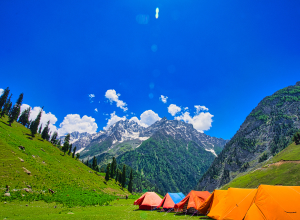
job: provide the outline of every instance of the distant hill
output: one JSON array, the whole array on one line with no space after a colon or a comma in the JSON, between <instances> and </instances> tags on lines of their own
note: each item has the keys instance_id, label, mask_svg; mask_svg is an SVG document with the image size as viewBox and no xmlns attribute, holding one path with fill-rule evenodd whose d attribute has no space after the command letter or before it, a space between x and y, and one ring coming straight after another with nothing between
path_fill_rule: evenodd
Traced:
<instances>
[{"instance_id":1,"label":"distant hill","mask_svg":"<svg viewBox=\"0 0 300 220\"><path fill-rule=\"evenodd\" d=\"M238 176L230 182L222 187L222 189L227 189L228 187L245 188L256 188L259 184L276 185L282 185L287 186L300 185L300 145L296 145L293 143L272 158L258 165L261 165L253 168L253 172L252 170L245 174Z\"/></svg>"},{"instance_id":2,"label":"distant hill","mask_svg":"<svg viewBox=\"0 0 300 220\"><path fill-rule=\"evenodd\" d=\"M199 190L207 190L211 191L228 183L243 172L247 172L260 163L276 154L286 147L291 143L291 139L293 135L300 127L300 82L297 82L295 86L289 86L274 93L273 95L265 97L247 117L234 136L225 146L223 150L200 180L196 188ZM244 101L247 101L246 97Z\"/></svg>"},{"instance_id":3,"label":"distant hill","mask_svg":"<svg viewBox=\"0 0 300 220\"><path fill-rule=\"evenodd\" d=\"M22 125L16 122L12 123L12 127L8 126L6 118L0 119L0 178L0 190L3 191L9 185L12 196L20 191L25 196L30 194L26 193L23 189L27 188L31 191L50 200L54 197L54 201L61 201L62 197L67 199L69 196L69 201L78 201L82 206L86 203L85 199L90 199L92 203L98 204L95 198L110 199L114 199L114 196L120 196L131 195L126 189L122 190L120 186L112 179L106 183L104 178L104 174L97 173L79 161L68 155L63 156L63 153L49 142L42 139L38 133L33 140L30 134L30 130L26 128ZM48 188L56 192L53 196L49 193ZM0 200L5 199L1 193ZM25 150L20 149L19 146L25 147Z\"/></svg>"}]
</instances>

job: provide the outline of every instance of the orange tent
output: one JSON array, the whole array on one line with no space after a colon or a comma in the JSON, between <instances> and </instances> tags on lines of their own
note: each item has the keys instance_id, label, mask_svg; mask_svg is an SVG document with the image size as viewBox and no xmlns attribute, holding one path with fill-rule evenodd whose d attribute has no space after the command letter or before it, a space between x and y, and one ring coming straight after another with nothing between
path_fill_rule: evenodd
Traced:
<instances>
[{"instance_id":1,"label":"orange tent","mask_svg":"<svg viewBox=\"0 0 300 220\"><path fill-rule=\"evenodd\" d=\"M277 219L296 220L300 219L300 186L278 186L260 185L258 189L252 204L246 215L245 220L253 220L251 219L260 220L264 220L268 219L273 220Z\"/></svg>"},{"instance_id":2,"label":"orange tent","mask_svg":"<svg viewBox=\"0 0 300 220\"><path fill-rule=\"evenodd\" d=\"M179 202L185 197L183 193L179 192L180 193L167 193L161 202L157 207L158 208L162 207L161 206L165 209L175 208L174 207L175 203L178 203Z\"/></svg>"},{"instance_id":3,"label":"orange tent","mask_svg":"<svg viewBox=\"0 0 300 220\"><path fill-rule=\"evenodd\" d=\"M154 192L146 192L138 199L134 202L134 205L139 205L139 209L150 210L154 209L155 208L161 203L162 199Z\"/></svg>"},{"instance_id":4,"label":"orange tent","mask_svg":"<svg viewBox=\"0 0 300 220\"><path fill-rule=\"evenodd\" d=\"M197 210L206 200L211 194L207 191L196 191L192 190L182 201L176 204L175 203L174 209L178 211L181 210L185 212L187 211L189 213L195 213Z\"/></svg>"},{"instance_id":5,"label":"orange tent","mask_svg":"<svg viewBox=\"0 0 300 220\"><path fill-rule=\"evenodd\" d=\"M212 210L206 215L214 219L225 220L242 220L245 216L247 212L250 207L254 197L257 191L257 189L246 189L232 188L227 189L227 193L214 208L210 209Z\"/></svg>"},{"instance_id":6,"label":"orange tent","mask_svg":"<svg viewBox=\"0 0 300 220\"><path fill-rule=\"evenodd\" d=\"M217 205L221 199L222 198L227 194L227 191L225 190L214 190L214 191L210 196L198 209L199 213L206 215L209 211Z\"/></svg>"}]
</instances>

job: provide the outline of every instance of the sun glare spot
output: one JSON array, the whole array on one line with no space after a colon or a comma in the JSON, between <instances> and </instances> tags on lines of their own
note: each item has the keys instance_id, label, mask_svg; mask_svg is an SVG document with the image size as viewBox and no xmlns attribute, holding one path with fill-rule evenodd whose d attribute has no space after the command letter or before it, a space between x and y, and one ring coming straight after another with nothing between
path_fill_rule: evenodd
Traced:
<instances>
[{"instance_id":1,"label":"sun glare spot","mask_svg":"<svg viewBox=\"0 0 300 220\"><path fill-rule=\"evenodd\" d=\"M157 6L156 11L156 15L155 16L157 20L159 16L159 8Z\"/></svg>"}]
</instances>

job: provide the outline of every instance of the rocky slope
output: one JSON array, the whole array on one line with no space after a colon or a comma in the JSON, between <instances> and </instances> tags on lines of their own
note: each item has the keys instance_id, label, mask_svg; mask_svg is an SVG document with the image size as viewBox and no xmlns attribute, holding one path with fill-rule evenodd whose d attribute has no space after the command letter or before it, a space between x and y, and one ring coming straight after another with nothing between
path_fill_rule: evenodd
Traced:
<instances>
[{"instance_id":1,"label":"rocky slope","mask_svg":"<svg viewBox=\"0 0 300 220\"><path fill-rule=\"evenodd\" d=\"M207 190L211 191L229 182L241 173L246 172L265 160L271 157L286 147L290 143L292 135L300 128L300 81L294 86L290 86L276 92L272 95L264 98L248 116L232 139L225 145L224 149L214 161L210 167L200 180L196 188L198 190Z\"/></svg>"}]
</instances>

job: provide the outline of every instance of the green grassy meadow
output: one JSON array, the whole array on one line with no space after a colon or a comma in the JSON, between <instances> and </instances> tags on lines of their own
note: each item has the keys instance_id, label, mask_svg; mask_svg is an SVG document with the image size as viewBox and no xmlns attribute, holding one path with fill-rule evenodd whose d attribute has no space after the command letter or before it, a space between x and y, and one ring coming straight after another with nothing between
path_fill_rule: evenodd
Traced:
<instances>
[{"instance_id":1,"label":"green grassy meadow","mask_svg":"<svg viewBox=\"0 0 300 220\"><path fill-rule=\"evenodd\" d=\"M300 163L294 163L289 161L300 161L300 145L296 145L293 143L290 145L268 161L262 163L262 167L254 171L251 171L244 175L236 178L229 183L222 187L222 189L228 189L229 187L244 188L257 188L260 184L275 185L282 185L287 186L300 185ZM279 165L273 165L271 164L276 163L280 161L286 161Z\"/></svg>"},{"instance_id":2,"label":"green grassy meadow","mask_svg":"<svg viewBox=\"0 0 300 220\"><path fill-rule=\"evenodd\" d=\"M0 219L88 219L99 219L120 220L124 220L131 219L129 220L141 219L158 220L162 219L166 220L175 219L173 220L186 219L211 219L204 216L194 216L186 215L179 213L178 214L173 212L169 213L154 211L148 211L138 210L138 206L133 205L134 199L121 199L119 200L115 200L104 206L96 206L78 207L68 208L60 204L52 203L46 203L42 201L38 201L30 203L23 201L17 201L9 202L5 204L2 201L0 204Z\"/></svg>"},{"instance_id":3,"label":"green grassy meadow","mask_svg":"<svg viewBox=\"0 0 300 220\"><path fill-rule=\"evenodd\" d=\"M68 154L64 155L63 152L49 142L41 138L38 133L33 139L30 135L30 130L15 121L12 125L12 127L8 126L7 118L1 118L0 124L0 201L11 201L16 199L28 201L41 200L48 202L58 202L70 207L79 205L83 206L88 205L100 205L113 200L119 197L124 197L131 194L124 187L123 191L120 186L113 180L105 181L104 175L94 171ZM4 194L6 185L10 185L10 191L11 197L5 197ZM33 192L27 192L21 189L28 188L29 185ZM49 193L48 188L56 191L53 195ZM25 151L19 148L20 145L25 146ZM31 172L30 176L25 172L26 170Z\"/></svg>"}]
</instances>

